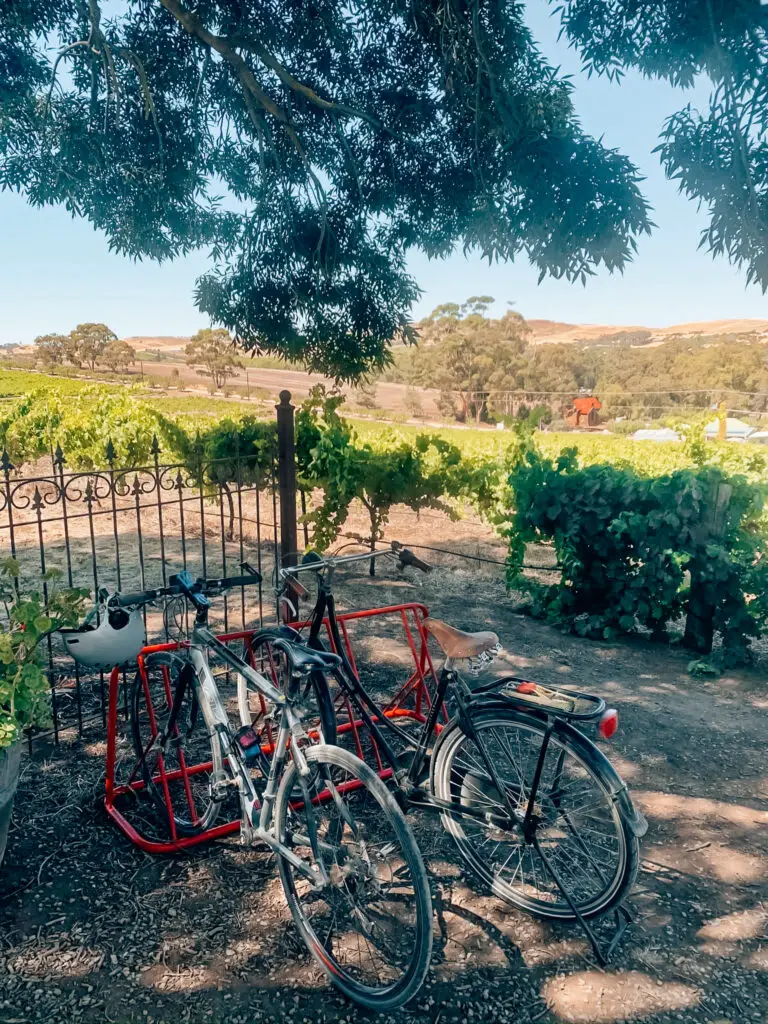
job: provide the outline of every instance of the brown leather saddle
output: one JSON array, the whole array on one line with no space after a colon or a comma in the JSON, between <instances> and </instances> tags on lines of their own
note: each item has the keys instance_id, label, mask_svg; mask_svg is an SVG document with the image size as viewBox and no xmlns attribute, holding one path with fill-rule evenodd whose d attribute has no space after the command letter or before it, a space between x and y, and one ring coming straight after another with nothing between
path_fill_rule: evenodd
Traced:
<instances>
[{"instance_id":1,"label":"brown leather saddle","mask_svg":"<svg viewBox=\"0 0 768 1024\"><path fill-rule=\"evenodd\" d=\"M493 631L481 631L472 633L463 631L437 619L427 618L423 623L425 628L435 639L447 657L455 659L475 658L484 653L493 650L499 643L499 637Z\"/></svg>"}]
</instances>

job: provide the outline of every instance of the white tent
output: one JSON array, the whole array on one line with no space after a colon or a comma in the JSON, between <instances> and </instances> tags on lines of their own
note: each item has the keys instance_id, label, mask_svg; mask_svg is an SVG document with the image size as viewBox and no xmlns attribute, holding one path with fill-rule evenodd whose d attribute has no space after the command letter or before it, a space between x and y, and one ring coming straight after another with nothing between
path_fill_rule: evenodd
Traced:
<instances>
[{"instance_id":1,"label":"white tent","mask_svg":"<svg viewBox=\"0 0 768 1024\"><path fill-rule=\"evenodd\" d=\"M658 441L680 441L679 435L673 428L643 428L637 430L631 437L635 440Z\"/></svg>"},{"instance_id":2,"label":"white tent","mask_svg":"<svg viewBox=\"0 0 768 1024\"><path fill-rule=\"evenodd\" d=\"M755 430L752 426L736 418L726 417L726 435L727 439L745 439ZM720 421L716 419L705 426L705 434L707 438L714 439L718 438Z\"/></svg>"}]
</instances>

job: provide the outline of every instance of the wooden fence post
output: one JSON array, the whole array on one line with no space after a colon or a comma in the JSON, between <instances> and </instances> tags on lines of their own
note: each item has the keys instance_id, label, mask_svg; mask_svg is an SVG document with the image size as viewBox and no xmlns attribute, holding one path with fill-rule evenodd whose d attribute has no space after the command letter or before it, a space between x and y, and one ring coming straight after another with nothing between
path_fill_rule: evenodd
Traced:
<instances>
[{"instance_id":1,"label":"wooden fence post","mask_svg":"<svg viewBox=\"0 0 768 1024\"><path fill-rule=\"evenodd\" d=\"M283 390L279 394L280 402L276 407L278 451L278 476L280 531L281 563L283 567L296 564L298 557L295 444L294 423L294 409L289 391ZM298 598L294 596L294 604L298 607Z\"/></svg>"},{"instance_id":2,"label":"wooden fence post","mask_svg":"<svg viewBox=\"0 0 768 1024\"><path fill-rule=\"evenodd\" d=\"M712 650L714 630L714 607L707 595L707 587L704 576L708 559L705 548L709 540L721 541L725 534L727 512L732 493L731 485L714 482L709 491L702 521L693 535L700 553L690 562L691 583L683 644L685 648L700 654L709 654Z\"/></svg>"}]
</instances>

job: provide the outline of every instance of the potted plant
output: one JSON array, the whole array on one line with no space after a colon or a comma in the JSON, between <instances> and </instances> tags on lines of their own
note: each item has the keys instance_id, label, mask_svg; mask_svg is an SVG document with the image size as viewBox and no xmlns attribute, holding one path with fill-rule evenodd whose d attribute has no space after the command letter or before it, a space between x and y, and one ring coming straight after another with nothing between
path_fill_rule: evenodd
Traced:
<instances>
[{"instance_id":1,"label":"potted plant","mask_svg":"<svg viewBox=\"0 0 768 1024\"><path fill-rule=\"evenodd\" d=\"M49 683L45 673L41 643L50 633L63 626L78 624L87 592L79 589L63 589L56 586L60 575L57 571L48 572L44 578L49 588L47 602L39 592L23 593L19 585L19 565L10 557L0 565L0 598L5 610L4 620L0 615L0 865L4 856L20 765L21 738L24 728L45 724L49 717Z\"/></svg>"}]
</instances>

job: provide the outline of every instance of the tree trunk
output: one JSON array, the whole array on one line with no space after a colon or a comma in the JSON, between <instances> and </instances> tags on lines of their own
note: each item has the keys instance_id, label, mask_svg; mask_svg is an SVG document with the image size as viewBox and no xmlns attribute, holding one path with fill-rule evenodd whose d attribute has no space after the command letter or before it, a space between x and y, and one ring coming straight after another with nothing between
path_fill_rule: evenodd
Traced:
<instances>
[{"instance_id":1,"label":"tree trunk","mask_svg":"<svg viewBox=\"0 0 768 1024\"><path fill-rule=\"evenodd\" d=\"M705 550L708 539L722 539L725 531L726 515L732 492L730 485L717 483L709 492L701 522L696 529L694 538L701 553L693 559L690 566L691 582L683 644L685 648L700 654L709 654L712 650L714 630L714 610L706 581L706 569L708 561Z\"/></svg>"},{"instance_id":2,"label":"tree trunk","mask_svg":"<svg viewBox=\"0 0 768 1024\"><path fill-rule=\"evenodd\" d=\"M368 507L371 527L369 546L371 551L375 551L378 534L378 517L374 508ZM375 578L375 559L371 557L369 568L369 575Z\"/></svg>"},{"instance_id":3,"label":"tree trunk","mask_svg":"<svg viewBox=\"0 0 768 1024\"><path fill-rule=\"evenodd\" d=\"M229 525L227 537L228 540L232 540L234 536L234 528L235 512L233 498L228 482L225 482L221 484L222 493L226 495L229 513Z\"/></svg>"}]
</instances>

